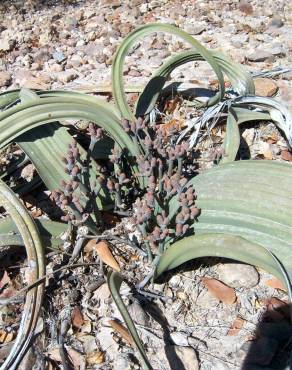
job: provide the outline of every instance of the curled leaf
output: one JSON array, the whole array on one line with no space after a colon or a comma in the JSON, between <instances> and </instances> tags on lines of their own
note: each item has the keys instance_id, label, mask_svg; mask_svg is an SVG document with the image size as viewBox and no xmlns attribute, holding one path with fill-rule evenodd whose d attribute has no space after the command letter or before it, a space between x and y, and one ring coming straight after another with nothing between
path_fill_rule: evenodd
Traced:
<instances>
[{"instance_id":1,"label":"curled leaf","mask_svg":"<svg viewBox=\"0 0 292 370\"><path fill-rule=\"evenodd\" d=\"M109 323L115 331L117 331L128 344L133 345L133 340L128 330L120 323L116 320L110 320Z\"/></svg>"},{"instance_id":2,"label":"curled leaf","mask_svg":"<svg viewBox=\"0 0 292 370\"><path fill-rule=\"evenodd\" d=\"M98 255L102 261L103 262L114 269L115 270L119 272L120 268L117 262L112 254L110 249L110 245L107 241L103 241L97 242L94 240L90 240L85 247L85 250L89 252L90 251L95 250Z\"/></svg>"},{"instance_id":3,"label":"curled leaf","mask_svg":"<svg viewBox=\"0 0 292 370\"><path fill-rule=\"evenodd\" d=\"M100 364L104 362L105 362L105 356L103 352L101 351L97 351L90 353L86 358L86 363L89 365L95 365Z\"/></svg>"},{"instance_id":4,"label":"curled leaf","mask_svg":"<svg viewBox=\"0 0 292 370\"><path fill-rule=\"evenodd\" d=\"M76 306L72 311L71 316L72 324L74 328L80 329L82 326L84 322L83 316L81 311L80 308Z\"/></svg>"}]
</instances>

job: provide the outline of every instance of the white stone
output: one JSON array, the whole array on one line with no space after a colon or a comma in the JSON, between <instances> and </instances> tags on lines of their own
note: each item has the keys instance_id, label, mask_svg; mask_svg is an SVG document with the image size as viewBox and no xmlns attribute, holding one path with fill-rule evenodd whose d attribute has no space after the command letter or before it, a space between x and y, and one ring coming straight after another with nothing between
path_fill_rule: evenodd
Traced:
<instances>
[{"instance_id":1,"label":"white stone","mask_svg":"<svg viewBox=\"0 0 292 370\"><path fill-rule=\"evenodd\" d=\"M255 267L249 265L237 263L227 263L221 264L216 268L219 274L219 279L226 284L234 288L241 288L239 287L249 288L257 285L259 281L259 275Z\"/></svg>"}]
</instances>

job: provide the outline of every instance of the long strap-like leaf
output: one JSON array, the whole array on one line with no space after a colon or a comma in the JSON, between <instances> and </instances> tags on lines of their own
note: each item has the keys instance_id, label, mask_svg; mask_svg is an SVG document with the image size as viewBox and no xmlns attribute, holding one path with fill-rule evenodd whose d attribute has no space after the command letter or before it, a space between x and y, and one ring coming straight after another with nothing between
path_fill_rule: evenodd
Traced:
<instances>
[{"instance_id":1,"label":"long strap-like leaf","mask_svg":"<svg viewBox=\"0 0 292 370\"><path fill-rule=\"evenodd\" d=\"M231 106L229 109L226 127L226 136L225 136L223 145L224 153L222 160L219 162L222 164L231 162L235 160L240 144L240 135L239 126L237 122L237 119L236 112Z\"/></svg>"},{"instance_id":2,"label":"long strap-like leaf","mask_svg":"<svg viewBox=\"0 0 292 370\"><path fill-rule=\"evenodd\" d=\"M292 229L292 193L291 186L292 176L291 165L274 161L238 161L220 165L204 172L190 180L189 185L193 186L197 194L196 205L202 210L193 226L195 235L213 233L231 234L236 236L240 236L271 251L283 264L292 279L292 255L291 251ZM174 218L180 207L177 196L170 201L170 219Z\"/></svg>"},{"instance_id":3,"label":"long strap-like leaf","mask_svg":"<svg viewBox=\"0 0 292 370\"><path fill-rule=\"evenodd\" d=\"M44 98L26 103L21 103L0 113L0 149L23 133L31 129L50 122L58 121L62 121L70 119L81 119L94 122L101 127L118 143L121 148L127 148L130 154L135 155L139 154L139 151L130 138L125 132L116 116L108 109L97 105L92 102L87 102L73 95L72 97L58 97Z\"/></svg>"},{"instance_id":4,"label":"long strap-like leaf","mask_svg":"<svg viewBox=\"0 0 292 370\"><path fill-rule=\"evenodd\" d=\"M212 54L201 44L191 36L182 30L174 26L167 24L161 24L158 23L154 24L147 24L138 28L129 34L123 41L116 53L112 67L112 80L113 92L115 99L115 101L123 117L131 120L136 119L127 102L124 91L123 76L123 70L125 58L127 54L137 41L139 39L149 34L156 32L164 32L176 35L191 45L201 57L209 63L217 76L219 83L219 93L214 97L209 99L205 106L212 105L223 98L225 89L222 71ZM162 86L159 83L159 88Z\"/></svg>"},{"instance_id":5,"label":"long strap-like leaf","mask_svg":"<svg viewBox=\"0 0 292 370\"><path fill-rule=\"evenodd\" d=\"M40 234L45 247L57 247L63 243L62 236L67 230L68 228L67 224L49 220L43 219L35 219L34 221L37 226L38 230ZM7 216L0 220L0 247L3 246L12 245L23 246L23 240L12 218Z\"/></svg>"},{"instance_id":6,"label":"long strap-like leaf","mask_svg":"<svg viewBox=\"0 0 292 370\"><path fill-rule=\"evenodd\" d=\"M158 264L156 272L156 278L166 271L174 268L194 258L207 257L221 257L228 258L260 267L271 273L280 279L287 288L289 296L290 302L292 302L291 287L291 282L289 276L276 258L266 249L257 244L248 241L241 237L232 235L222 234L214 234L209 233L201 235L196 235L182 239L170 246L161 258Z\"/></svg>"},{"instance_id":7,"label":"long strap-like leaf","mask_svg":"<svg viewBox=\"0 0 292 370\"><path fill-rule=\"evenodd\" d=\"M154 107L159 95L161 92L165 83L174 69L186 63L193 61L200 61L205 60L202 55L195 50L191 50L183 52L168 59L152 76L138 100L136 110L136 116L142 116L150 112ZM254 94L255 90L253 81L251 76L244 68L244 67L234 62L224 55L216 51L209 50L209 53L213 56L222 72L227 75L235 91L242 95ZM219 95L217 100L214 99L213 104L218 103L220 100Z\"/></svg>"},{"instance_id":8,"label":"long strap-like leaf","mask_svg":"<svg viewBox=\"0 0 292 370\"><path fill-rule=\"evenodd\" d=\"M17 227L23 241L27 254L29 270L27 276L27 280L28 284L32 284L45 274L45 268L43 254L43 246L37 229L33 220L25 208L10 189L0 179L0 203L11 216ZM1 370L15 370L26 351L33 335L41 307L44 288L44 282L39 285L31 289L27 294L19 329L18 334L10 353L1 367Z\"/></svg>"},{"instance_id":9,"label":"long strap-like leaf","mask_svg":"<svg viewBox=\"0 0 292 370\"><path fill-rule=\"evenodd\" d=\"M144 369L147 370L153 369L152 368L148 360L142 343L141 342L138 334L134 324L124 303L119 292L121 285L123 281L122 275L117 272L110 272L107 279L108 285L113 298L124 320L138 350L141 356L142 364Z\"/></svg>"}]
</instances>

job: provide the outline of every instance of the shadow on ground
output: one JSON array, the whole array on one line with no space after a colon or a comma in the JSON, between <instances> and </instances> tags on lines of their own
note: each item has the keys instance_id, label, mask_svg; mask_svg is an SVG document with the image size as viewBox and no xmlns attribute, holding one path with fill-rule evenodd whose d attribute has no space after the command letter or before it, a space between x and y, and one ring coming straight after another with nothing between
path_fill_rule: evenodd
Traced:
<instances>
[{"instance_id":1,"label":"shadow on ground","mask_svg":"<svg viewBox=\"0 0 292 370\"><path fill-rule=\"evenodd\" d=\"M263 369L268 370L288 370L292 369L292 330L291 319L289 311L289 305L279 305L267 310L263 316L257 327L256 334L256 339L245 343L247 353L241 370L259 370ZM290 304L290 312L292 306Z\"/></svg>"},{"instance_id":2,"label":"shadow on ground","mask_svg":"<svg viewBox=\"0 0 292 370\"><path fill-rule=\"evenodd\" d=\"M245 342L238 352L238 357L244 358L242 366L237 369L244 370L292 370L292 314L292 306L276 298L270 298L266 310L263 314L260 321L257 326L253 339ZM231 262L231 260L219 258L208 257L190 261L164 274L159 280L160 283L164 283L170 280L171 277L179 273L193 270L203 265L212 266L220 262ZM186 370L182 364L176 364L176 366L169 365L169 369L182 370ZM165 337L166 343L171 343L169 333L165 333ZM169 353L168 358L170 365L173 360ZM159 323L166 329L167 323ZM198 356L200 359L200 354L198 351ZM215 367L210 370L216 370ZM208 342L208 337L205 341Z\"/></svg>"}]
</instances>

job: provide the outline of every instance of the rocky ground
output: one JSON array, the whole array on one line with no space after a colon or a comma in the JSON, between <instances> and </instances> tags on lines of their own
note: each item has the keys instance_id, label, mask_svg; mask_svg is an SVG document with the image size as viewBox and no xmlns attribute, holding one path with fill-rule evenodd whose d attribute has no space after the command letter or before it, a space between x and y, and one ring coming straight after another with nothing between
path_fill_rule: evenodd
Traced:
<instances>
[{"instance_id":1,"label":"rocky ground","mask_svg":"<svg viewBox=\"0 0 292 370\"><path fill-rule=\"evenodd\" d=\"M139 0L127 1L35 1L30 1L2 1L0 5L1 18L0 31L0 88L16 88L21 86L40 89L72 88L87 91L97 92L110 84L110 68L114 52L121 41L131 30L140 25L151 22L164 22L179 26L210 48L215 48L224 52L237 62L245 64L251 71L258 71L291 65L291 6L287 0L267 3L253 1L249 3L229 1L154 1L144 2ZM172 53L186 46L178 40L169 36L157 34L154 38L149 38L138 44L136 49L128 59L124 73L126 82L132 85L143 85L154 70L161 65L162 61ZM191 81L195 79L207 84L214 80L214 75L205 63L196 69L193 62L174 72L173 79L178 80ZM280 76L278 83L283 100L291 103L291 90L289 84L291 73Z\"/></svg>"},{"instance_id":2,"label":"rocky ground","mask_svg":"<svg viewBox=\"0 0 292 370\"><path fill-rule=\"evenodd\" d=\"M110 71L114 52L123 38L137 26L151 22L163 22L178 25L209 48L221 50L234 60L245 65L250 71L257 72L292 66L292 6L286 0L238 2L228 0L218 1L165 1L115 0L85 1L28 1L1 1L0 8L0 86L1 91L23 87L34 89L71 89L98 94L110 100ZM165 283L151 286L153 292L163 295L164 299L154 299L149 304L149 298L131 294L125 285L124 293L132 316L135 320L154 369L218 370L241 369L284 369L290 347L281 348L281 341L290 329L285 318L287 314L286 295L284 289L275 278L253 267L211 259L201 261L186 267L169 276ZM62 368L56 337L56 320L60 320L66 306L71 307L72 320L66 343L68 352L76 369L139 369L134 350L124 334L108 321L121 318L112 301L107 286L93 268L77 269L52 295L40 326L41 335L31 356L38 360L41 352L52 361L49 370ZM152 72L159 67L164 59L187 46L174 37L158 33L140 42L127 59L124 74L130 100L148 80ZM244 136L249 146L252 158L290 160L282 154L288 148L274 125L262 126L245 129ZM262 95L275 97L292 106L292 71L257 83L257 92ZM205 63L189 63L172 74L173 81L182 81L208 87L216 85L216 76ZM135 255L121 252L116 258L120 266L127 264L126 271L140 264ZM218 280L227 285L226 297L217 297L223 286L214 288L213 283ZM282 323L281 333L272 326L277 316ZM243 365L247 355L256 360L256 365ZM269 318L259 330L259 324L268 313ZM84 258L91 262L91 252L86 252ZM3 340L0 331L0 343L9 343L6 336ZM33 362L27 362L23 369L31 368ZM214 131L214 135L220 139L220 133Z\"/></svg>"}]
</instances>

